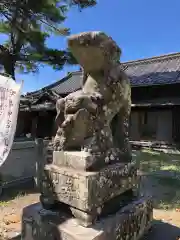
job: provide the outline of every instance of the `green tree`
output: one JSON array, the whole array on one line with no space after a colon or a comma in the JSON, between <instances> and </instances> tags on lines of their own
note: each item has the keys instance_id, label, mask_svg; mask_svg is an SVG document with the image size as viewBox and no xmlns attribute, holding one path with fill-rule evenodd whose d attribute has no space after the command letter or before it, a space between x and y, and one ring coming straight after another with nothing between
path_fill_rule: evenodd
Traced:
<instances>
[{"instance_id":1,"label":"green tree","mask_svg":"<svg viewBox=\"0 0 180 240\"><path fill-rule=\"evenodd\" d=\"M66 14L70 7L75 6L79 7L80 10L89 7L94 6L97 2L94 0L0 0L0 34L5 34L8 40L0 44L0 69L3 68L4 72L9 75L15 80L15 70L18 69L23 72L37 72L40 66L46 64L50 65L55 69L60 70L66 64L72 64L76 63L74 59L67 49L61 51L57 49L49 48L46 43L47 39L54 34L64 36L68 35L71 29L60 27L66 18Z\"/></svg>"}]
</instances>

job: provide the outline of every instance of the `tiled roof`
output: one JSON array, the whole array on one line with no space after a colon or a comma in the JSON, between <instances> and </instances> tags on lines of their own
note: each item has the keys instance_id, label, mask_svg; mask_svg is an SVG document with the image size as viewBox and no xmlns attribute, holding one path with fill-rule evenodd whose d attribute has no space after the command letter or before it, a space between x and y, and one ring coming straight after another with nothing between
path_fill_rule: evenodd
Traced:
<instances>
[{"instance_id":1,"label":"tiled roof","mask_svg":"<svg viewBox=\"0 0 180 240\"><path fill-rule=\"evenodd\" d=\"M79 89L82 85L82 72L80 71L76 72L74 72L69 75L69 78L61 83L61 80L59 83L61 84L57 84L56 86L51 87L51 89L61 95L61 94L65 93L69 93Z\"/></svg>"},{"instance_id":2,"label":"tiled roof","mask_svg":"<svg viewBox=\"0 0 180 240\"><path fill-rule=\"evenodd\" d=\"M132 87L145 86L156 85L171 84L180 82L180 52L171 54L155 57L139 60L126 62L122 63L128 67L126 72L130 79ZM51 90L61 95L62 94L69 93L79 89L82 84L82 73L83 72L80 71L71 73L65 78L38 91L29 94L37 95L41 90Z\"/></svg>"},{"instance_id":3,"label":"tiled roof","mask_svg":"<svg viewBox=\"0 0 180 240\"><path fill-rule=\"evenodd\" d=\"M80 88L82 84L82 72L80 71L76 71L78 72L74 72L70 73L64 78L58 81L43 88L39 90L33 92L27 93L26 97L34 97L38 96L45 91L45 92L50 90L51 91L60 95L63 94L70 93Z\"/></svg>"},{"instance_id":4,"label":"tiled roof","mask_svg":"<svg viewBox=\"0 0 180 240\"><path fill-rule=\"evenodd\" d=\"M171 54L155 57L150 58L136 61L127 62L124 64L127 64L128 68L126 71L131 81L132 86L143 86L152 85L171 84L179 82L180 82L180 53L173 53L175 54Z\"/></svg>"}]
</instances>

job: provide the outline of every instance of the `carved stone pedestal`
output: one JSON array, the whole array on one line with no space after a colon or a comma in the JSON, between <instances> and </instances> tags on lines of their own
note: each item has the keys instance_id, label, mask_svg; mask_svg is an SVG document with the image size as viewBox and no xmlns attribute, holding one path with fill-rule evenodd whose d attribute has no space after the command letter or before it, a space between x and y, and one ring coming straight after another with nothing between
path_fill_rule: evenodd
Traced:
<instances>
[{"instance_id":1,"label":"carved stone pedestal","mask_svg":"<svg viewBox=\"0 0 180 240\"><path fill-rule=\"evenodd\" d=\"M106 218L101 219L94 224L90 227L84 227L80 225L75 219L69 216L65 213L57 211L49 211L42 208L40 204L36 204L26 207L23 212L22 231L22 239L25 240L114 240L121 239L132 240L130 239L136 240L140 238L151 226L152 214L152 203L151 199L140 198L139 200L135 200L130 204L123 208L115 214Z\"/></svg>"},{"instance_id":2,"label":"carved stone pedestal","mask_svg":"<svg viewBox=\"0 0 180 240\"><path fill-rule=\"evenodd\" d=\"M44 171L44 175L42 183L41 194L41 201L43 205L46 209L50 209L54 208L55 204L59 202L64 204L62 208L68 208L76 218L80 220L80 221L83 226L87 226L91 225L96 221L99 216L105 212L109 214L115 211L114 209L118 210L120 202L127 200L130 191L132 191L130 198L131 201L133 197L133 189L137 189L138 183L138 179L137 172L136 163L132 162L127 164L120 163L109 165L97 172L88 172L65 167L59 167L55 165L51 164L45 166Z\"/></svg>"}]
</instances>

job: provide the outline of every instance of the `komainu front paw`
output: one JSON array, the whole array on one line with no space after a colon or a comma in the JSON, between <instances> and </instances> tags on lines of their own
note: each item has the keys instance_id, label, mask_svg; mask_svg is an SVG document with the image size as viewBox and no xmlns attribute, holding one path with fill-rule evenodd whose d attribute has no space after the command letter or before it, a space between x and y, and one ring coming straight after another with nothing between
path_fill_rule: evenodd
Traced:
<instances>
[{"instance_id":1,"label":"komainu front paw","mask_svg":"<svg viewBox=\"0 0 180 240\"><path fill-rule=\"evenodd\" d=\"M95 92L91 95L91 97L92 101L97 102L101 102L103 99L103 97L101 93Z\"/></svg>"}]
</instances>

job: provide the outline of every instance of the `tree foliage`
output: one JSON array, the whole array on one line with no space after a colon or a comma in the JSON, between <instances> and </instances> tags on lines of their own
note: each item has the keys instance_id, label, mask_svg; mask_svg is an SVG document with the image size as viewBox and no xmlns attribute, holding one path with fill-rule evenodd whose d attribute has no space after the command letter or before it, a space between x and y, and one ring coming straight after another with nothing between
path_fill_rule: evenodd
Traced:
<instances>
[{"instance_id":1,"label":"tree foliage","mask_svg":"<svg viewBox=\"0 0 180 240\"><path fill-rule=\"evenodd\" d=\"M30 72L28 71L36 72L42 64L46 64L50 65L55 69L60 69L67 63L71 64L75 63L75 60L67 50L60 50L47 47L47 39L54 34L57 35L65 36L70 33L70 29L66 28L60 27L63 22L66 18L66 14L70 7L74 6L78 6L80 10L89 7L94 6L97 2L94 0L0 0L0 34L5 34L7 37L7 41L0 45L0 67L3 67L5 73L12 76L15 80L15 70L19 69L24 72Z\"/></svg>"}]
</instances>

